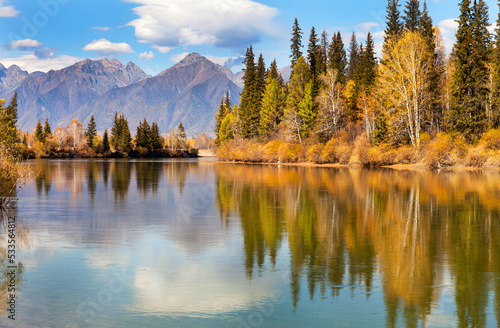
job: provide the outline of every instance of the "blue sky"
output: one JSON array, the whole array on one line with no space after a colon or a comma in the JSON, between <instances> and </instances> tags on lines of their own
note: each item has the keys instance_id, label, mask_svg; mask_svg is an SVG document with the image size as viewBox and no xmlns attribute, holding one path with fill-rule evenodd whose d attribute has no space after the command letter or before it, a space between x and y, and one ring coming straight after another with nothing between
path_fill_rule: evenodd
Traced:
<instances>
[{"instance_id":1,"label":"blue sky","mask_svg":"<svg viewBox=\"0 0 500 328\"><path fill-rule=\"evenodd\" d=\"M353 31L357 32L358 40L362 43L369 30L375 37L376 46L380 49L384 28L386 0L332 0L328 1L312 0L307 1L293 0L134 0L0 0L0 62L6 66L16 64L28 71L59 69L83 59L117 58L124 63L133 61L148 73L154 75L178 62L186 53L197 52L220 64L226 63L236 71L242 66L231 66L229 62L237 62L251 43L256 53L262 52L268 65L276 57L279 66L289 65L289 43L291 27L296 16L304 33L302 42L306 47L310 29L314 25L319 35L324 28L330 37L339 30L347 44ZM447 49L450 50L453 44L456 25L454 21L459 15L458 0L428 0L427 4L435 25L440 27ZM490 22L495 23L499 11L495 0L487 0L490 10Z\"/></svg>"}]
</instances>

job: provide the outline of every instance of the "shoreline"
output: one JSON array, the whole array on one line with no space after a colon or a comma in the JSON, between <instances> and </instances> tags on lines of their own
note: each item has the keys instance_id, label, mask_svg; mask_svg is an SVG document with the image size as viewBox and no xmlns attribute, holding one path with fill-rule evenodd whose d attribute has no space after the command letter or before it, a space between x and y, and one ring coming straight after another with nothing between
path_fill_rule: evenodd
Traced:
<instances>
[{"instance_id":1,"label":"shoreline","mask_svg":"<svg viewBox=\"0 0 500 328\"><path fill-rule=\"evenodd\" d=\"M254 162L234 161L216 160L215 164L234 164L257 165L264 165L283 166L313 168L354 168L377 169L381 168L402 171L416 171L420 170L431 171L482 171L500 171L500 167L491 167L487 166L478 168L479 167L469 167L460 165L456 165L439 168L430 168L424 164L398 164L382 166L363 166L356 164L345 164L335 163L321 164L309 162L286 163L266 162Z\"/></svg>"}]
</instances>

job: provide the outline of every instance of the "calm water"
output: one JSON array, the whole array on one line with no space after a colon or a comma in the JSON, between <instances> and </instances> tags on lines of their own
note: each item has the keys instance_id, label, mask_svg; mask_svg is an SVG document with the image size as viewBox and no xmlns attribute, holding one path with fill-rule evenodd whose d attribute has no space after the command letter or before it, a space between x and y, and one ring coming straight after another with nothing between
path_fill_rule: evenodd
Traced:
<instances>
[{"instance_id":1,"label":"calm water","mask_svg":"<svg viewBox=\"0 0 500 328\"><path fill-rule=\"evenodd\" d=\"M15 323L8 319L4 304L0 309L0 327L9 327L366 327L496 327L500 322L500 172L408 172L377 170L231 165L205 161L54 161L32 162L39 175L21 194L17 215L17 254L22 271L19 275ZM2 237L1 259L3 272L6 268L5 247L6 238ZM6 283L0 277L0 295L5 305ZM5 221L1 233L5 237Z\"/></svg>"}]
</instances>

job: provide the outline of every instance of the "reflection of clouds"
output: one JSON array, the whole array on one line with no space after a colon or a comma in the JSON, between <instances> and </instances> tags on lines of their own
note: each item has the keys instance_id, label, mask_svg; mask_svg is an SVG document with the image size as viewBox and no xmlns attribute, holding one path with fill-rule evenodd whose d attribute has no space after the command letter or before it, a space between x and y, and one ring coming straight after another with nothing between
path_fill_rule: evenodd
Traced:
<instances>
[{"instance_id":1,"label":"reflection of clouds","mask_svg":"<svg viewBox=\"0 0 500 328\"><path fill-rule=\"evenodd\" d=\"M134 284L136 291L133 309L145 312L165 315L180 314L194 316L212 315L246 309L272 297L270 282L263 279L256 280L249 284L243 273L228 274L232 270L228 266L215 263L208 265L204 263L191 263L174 264L162 268L152 267L144 267L136 269Z\"/></svg>"}]
</instances>

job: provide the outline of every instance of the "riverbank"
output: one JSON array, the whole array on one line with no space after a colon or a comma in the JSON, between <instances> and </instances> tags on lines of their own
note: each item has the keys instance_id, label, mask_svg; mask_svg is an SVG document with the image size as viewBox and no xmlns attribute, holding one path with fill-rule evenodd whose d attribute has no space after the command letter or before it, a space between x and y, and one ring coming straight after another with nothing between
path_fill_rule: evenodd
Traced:
<instances>
[{"instance_id":1,"label":"riverbank","mask_svg":"<svg viewBox=\"0 0 500 328\"><path fill-rule=\"evenodd\" d=\"M23 159L34 159L38 158L45 159L70 159L93 158L107 158L111 159L116 158L196 158L200 157L197 149L182 150L178 150L174 152L166 149L157 150L149 152L142 152L134 150L127 153L110 151L106 152L95 152L88 149L83 151L63 150L51 151L43 153L37 153L33 151L27 151L23 152Z\"/></svg>"}]
</instances>

